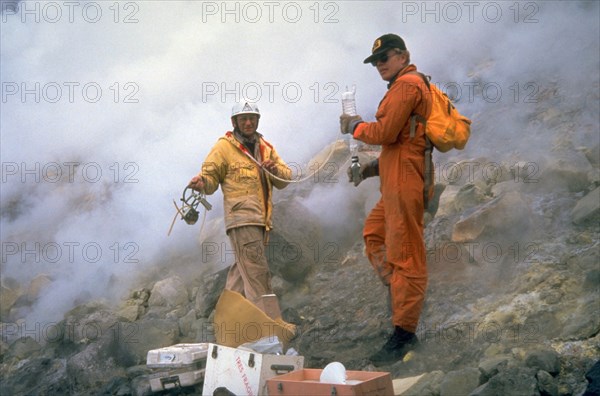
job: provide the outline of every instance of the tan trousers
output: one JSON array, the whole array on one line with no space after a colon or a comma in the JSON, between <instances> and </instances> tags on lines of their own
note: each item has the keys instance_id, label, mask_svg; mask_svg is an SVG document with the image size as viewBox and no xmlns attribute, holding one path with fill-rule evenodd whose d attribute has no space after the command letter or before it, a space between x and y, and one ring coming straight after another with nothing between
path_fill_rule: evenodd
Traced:
<instances>
[{"instance_id":1,"label":"tan trousers","mask_svg":"<svg viewBox=\"0 0 600 396\"><path fill-rule=\"evenodd\" d=\"M266 236L264 227L256 226L244 226L231 229L227 232L235 252L236 260L229 270L225 288L242 294L247 299L253 303L257 303L262 295L273 293L271 286L271 277L266 256L266 248L265 244Z\"/></svg>"}]
</instances>

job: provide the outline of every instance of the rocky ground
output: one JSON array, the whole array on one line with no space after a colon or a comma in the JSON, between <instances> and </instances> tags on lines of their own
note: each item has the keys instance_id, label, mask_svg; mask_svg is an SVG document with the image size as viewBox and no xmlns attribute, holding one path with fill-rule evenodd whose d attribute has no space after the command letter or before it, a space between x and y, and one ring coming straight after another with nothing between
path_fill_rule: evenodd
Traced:
<instances>
[{"instance_id":1,"label":"rocky ground","mask_svg":"<svg viewBox=\"0 0 600 396\"><path fill-rule=\"evenodd\" d=\"M452 157L436 154L438 172L437 183L445 187L435 217L429 218L425 233L428 253L429 285L418 334L422 345L403 360L386 367L373 367L366 358L384 343L392 330L386 288L378 281L362 251L361 227L368 210L378 198L378 181L371 178L355 189L345 181L348 153L341 142L323 151L314 160L329 163L314 180L277 191L271 257L273 285L286 320L297 325L298 335L290 344L306 357L305 367L322 367L332 361L342 362L348 369L388 371L405 388L403 395L582 395L588 385L585 375L600 357L600 152L597 135L598 124L579 116L591 111L578 100L547 101L533 109L528 122L535 146L542 137L534 132L543 129L546 155L533 156L514 150L485 153L476 157ZM40 273L28 286L2 278L0 393L8 395L92 394L137 395L148 394L148 369L144 366L147 350L183 342L214 341L213 310L225 280L225 270L213 271L222 259L205 251L226 241L218 226L208 223L205 227L198 255L167 257L143 275L118 307L103 301L84 301L66 313L62 322L31 325L18 316L19 308L33 304L41 289L53 283L52 277ZM585 97L586 103L599 103L597 88ZM483 122L473 132L482 134L491 127ZM366 147L361 156L375 155ZM475 138L470 144L484 144ZM578 106L579 113L567 111ZM490 140L490 145L506 143Z\"/></svg>"}]
</instances>

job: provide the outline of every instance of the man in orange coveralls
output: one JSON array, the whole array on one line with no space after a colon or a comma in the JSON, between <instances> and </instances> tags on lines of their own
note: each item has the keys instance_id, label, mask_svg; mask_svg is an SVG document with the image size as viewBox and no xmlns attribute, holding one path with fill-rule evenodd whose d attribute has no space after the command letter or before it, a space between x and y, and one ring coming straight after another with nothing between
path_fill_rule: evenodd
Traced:
<instances>
[{"instance_id":1,"label":"man in orange coveralls","mask_svg":"<svg viewBox=\"0 0 600 396\"><path fill-rule=\"evenodd\" d=\"M430 113L432 104L428 88L420 74L416 73L416 66L410 64L410 55L402 38L394 34L386 34L375 40L371 55L363 61L375 66L382 79L389 82L387 92L381 102L375 115L377 121L368 123L362 121L361 117L344 114L340 117L341 130L343 134L351 133L354 138L369 144L382 146L380 158L361 167L362 178L379 175L381 182L381 198L367 217L363 232L367 256L384 284L389 285L394 333L384 346L369 359L376 365L388 364L403 358L406 353L417 345L418 341L415 334L424 299L427 282L426 253L423 234L424 200L424 165L426 141L423 123L413 125L413 136L411 136L411 116L416 114L427 119ZM432 191L426 191L426 196L430 197Z\"/></svg>"}]
</instances>

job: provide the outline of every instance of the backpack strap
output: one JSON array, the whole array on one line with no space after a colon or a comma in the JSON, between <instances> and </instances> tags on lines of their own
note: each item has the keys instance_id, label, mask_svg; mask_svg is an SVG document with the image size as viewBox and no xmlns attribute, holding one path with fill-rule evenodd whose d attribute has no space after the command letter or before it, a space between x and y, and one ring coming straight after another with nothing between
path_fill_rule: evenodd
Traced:
<instances>
[{"instance_id":1,"label":"backpack strap","mask_svg":"<svg viewBox=\"0 0 600 396\"><path fill-rule=\"evenodd\" d=\"M410 120L410 137L412 140L415 136L416 132L416 124L418 123L422 123L425 127L427 122L427 121L424 117L420 115L415 113L415 114L411 115Z\"/></svg>"},{"instance_id":2,"label":"backpack strap","mask_svg":"<svg viewBox=\"0 0 600 396\"><path fill-rule=\"evenodd\" d=\"M423 193L424 209L427 210L428 209L429 199L430 192L433 186L433 161L432 159L433 145L430 139L426 135L426 146L424 156L424 186Z\"/></svg>"},{"instance_id":3,"label":"backpack strap","mask_svg":"<svg viewBox=\"0 0 600 396\"><path fill-rule=\"evenodd\" d=\"M430 192L433 186L433 162L432 158L433 148L433 144L427 135L425 135L426 146L424 156L424 184L423 195L424 209L427 210L428 208ZM427 120L421 116L416 114L411 117L411 138L414 137L416 126L416 121L422 122L426 129ZM430 81L431 77L419 72L413 72L420 76L427 87L430 92L431 90Z\"/></svg>"},{"instance_id":4,"label":"backpack strap","mask_svg":"<svg viewBox=\"0 0 600 396\"><path fill-rule=\"evenodd\" d=\"M404 74L405 75L416 75L420 77L424 82L428 89L430 89L430 82L431 76L427 75L424 74L417 71L411 71Z\"/></svg>"},{"instance_id":5,"label":"backpack strap","mask_svg":"<svg viewBox=\"0 0 600 396\"><path fill-rule=\"evenodd\" d=\"M416 133L416 124L421 123L426 127L426 119L422 116L415 113L410 116L410 138L413 139ZM407 72L406 75L410 74L420 76L423 81L430 91L430 83L429 81L431 77L419 72L415 71Z\"/></svg>"}]
</instances>

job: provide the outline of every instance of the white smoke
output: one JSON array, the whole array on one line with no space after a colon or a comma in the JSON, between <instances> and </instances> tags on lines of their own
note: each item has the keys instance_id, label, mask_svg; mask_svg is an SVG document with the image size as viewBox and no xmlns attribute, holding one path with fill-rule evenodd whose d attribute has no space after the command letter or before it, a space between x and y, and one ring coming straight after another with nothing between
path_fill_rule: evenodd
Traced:
<instances>
[{"instance_id":1,"label":"white smoke","mask_svg":"<svg viewBox=\"0 0 600 396\"><path fill-rule=\"evenodd\" d=\"M165 237L174 213L173 204L218 137L230 128L229 112L235 100L243 96L258 100L262 115L259 129L287 162L302 166L326 145L339 138L340 93L348 86L356 84L358 113L370 121L387 87L371 66L362 64L376 36L395 32L405 39L414 63L441 85L453 83L462 89L461 111L475 120L473 143L461 155L470 156L497 149L484 146L494 126L478 117L483 112L500 105L512 112L495 118L506 141L519 137L532 105L521 100L531 86L540 90L557 80L564 94L577 99L577 92L599 81L598 2L397 2L393 1L313 2L2 2L1 44L2 100L1 120L2 192L2 278L13 277L25 285L38 273L47 273L55 280L28 318L56 321L78 299L120 296L129 281L153 265L168 266L172 254L196 254L198 231L178 221L171 237ZM218 194L209 198L215 206L208 219L222 216ZM501 97L493 90L481 94L482 84L501 88ZM474 97L467 95L475 80Z\"/></svg>"}]
</instances>

